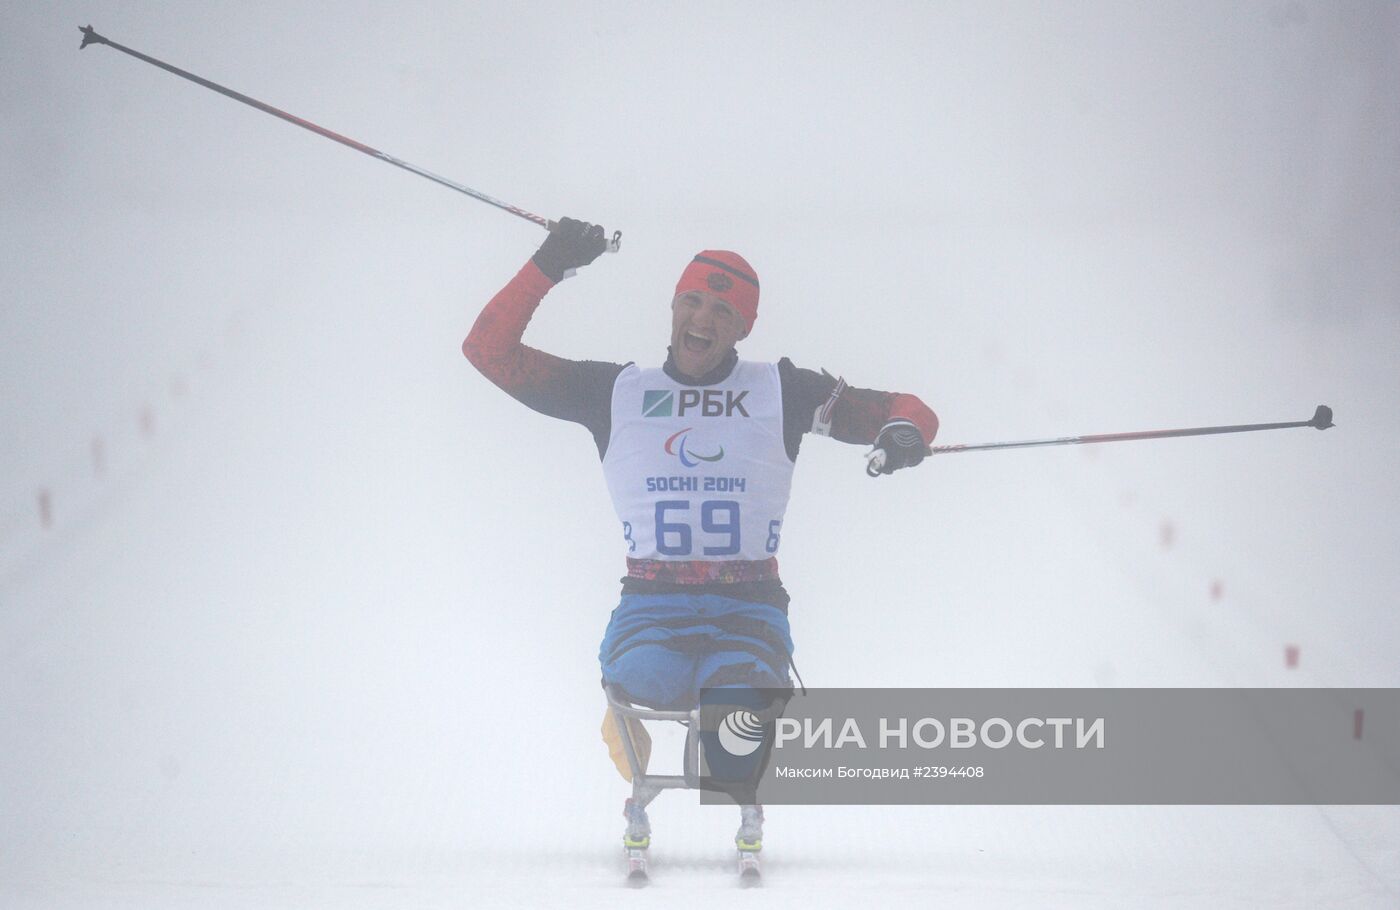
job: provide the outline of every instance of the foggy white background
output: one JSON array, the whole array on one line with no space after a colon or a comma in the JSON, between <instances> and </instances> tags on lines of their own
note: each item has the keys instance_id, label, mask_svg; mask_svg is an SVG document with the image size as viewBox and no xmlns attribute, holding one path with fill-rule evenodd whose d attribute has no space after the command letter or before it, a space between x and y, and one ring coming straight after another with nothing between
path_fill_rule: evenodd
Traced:
<instances>
[{"instance_id":1,"label":"foggy white background","mask_svg":"<svg viewBox=\"0 0 1400 910\"><path fill-rule=\"evenodd\" d=\"M953 4L289 4L9 3L0 15L0 164L4 293L0 332L0 903L8 907L616 905L623 785L598 742L597 648L624 565L589 434L529 412L478 376L458 350L479 309L544 239L540 229L100 46L78 52L79 25L550 218L571 214L623 230L623 246L553 291L525 340L564 357L659 363L668 335L670 289L697 249L738 249L763 281L759 320L741 355L832 370L857 385L917 393L941 415L940 443L1308 418L1320 402L1335 408L1337 429L950 456L872 483L856 448L809 436L800 458L781 556L800 668L812 686L1400 686L1397 452L1400 448L1400 9L1391 3ZM872 899L954 906L1393 906L1400 893L1400 828L1393 807L773 807L762 905L837 906ZM733 816L673 794L654 803L656 887L629 900L674 908L730 897ZM39 526L38 490L51 491L52 527ZM105 474L93 477L92 439L103 439Z\"/></svg>"}]
</instances>

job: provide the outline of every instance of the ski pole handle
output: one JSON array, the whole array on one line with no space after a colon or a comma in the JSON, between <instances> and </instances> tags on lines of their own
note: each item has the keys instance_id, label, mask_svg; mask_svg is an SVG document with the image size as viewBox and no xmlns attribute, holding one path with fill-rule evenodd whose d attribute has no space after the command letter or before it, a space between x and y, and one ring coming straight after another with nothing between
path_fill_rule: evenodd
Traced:
<instances>
[{"instance_id":1,"label":"ski pole handle","mask_svg":"<svg viewBox=\"0 0 1400 910\"><path fill-rule=\"evenodd\" d=\"M605 252L615 253L620 251L621 234L621 230L615 230L611 238L606 240ZM558 225L558 221L548 220L543 223L547 230L552 233Z\"/></svg>"}]
</instances>

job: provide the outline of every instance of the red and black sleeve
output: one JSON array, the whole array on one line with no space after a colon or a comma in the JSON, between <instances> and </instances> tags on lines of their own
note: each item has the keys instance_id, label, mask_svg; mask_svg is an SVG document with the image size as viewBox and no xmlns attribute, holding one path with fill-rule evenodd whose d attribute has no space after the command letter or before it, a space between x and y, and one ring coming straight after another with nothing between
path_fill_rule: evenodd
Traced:
<instances>
[{"instance_id":1,"label":"red and black sleeve","mask_svg":"<svg viewBox=\"0 0 1400 910\"><path fill-rule=\"evenodd\" d=\"M605 362L568 360L529 347L520 342L531 317L554 283L529 261L516 276L490 300L477 319L461 348L465 356L482 374L513 397L539 413L584 425L592 434L601 457L605 452L610 432L612 388L623 365Z\"/></svg>"},{"instance_id":2,"label":"red and black sleeve","mask_svg":"<svg viewBox=\"0 0 1400 910\"><path fill-rule=\"evenodd\" d=\"M932 443L939 425L937 415L916 396L847 386L843 389L829 412L830 436L842 442L872 445L884 424L893 419L907 419L917 426L927 445ZM790 457L796 459L803 434L813 431L816 412L829 402L839 380L827 372L817 372L797 367L786 357L778 362L783 397L785 446Z\"/></svg>"}]
</instances>

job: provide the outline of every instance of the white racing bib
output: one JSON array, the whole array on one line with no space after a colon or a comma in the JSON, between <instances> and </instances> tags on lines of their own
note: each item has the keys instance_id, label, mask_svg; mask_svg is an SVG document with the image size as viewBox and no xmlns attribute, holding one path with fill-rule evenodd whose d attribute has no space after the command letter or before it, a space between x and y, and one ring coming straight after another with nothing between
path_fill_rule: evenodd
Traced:
<instances>
[{"instance_id":1,"label":"white racing bib","mask_svg":"<svg viewBox=\"0 0 1400 910\"><path fill-rule=\"evenodd\" d=\"M632 559L682 561L764 561L776 554L794 466L785 449L780 377L775 364L739 361L726 379L712 386L682 386L658 368L642 369L630 364L618 376L613 387L610 438L602 465L617 516L622 523L627 556Z\"/></svg>"}]
</instances>

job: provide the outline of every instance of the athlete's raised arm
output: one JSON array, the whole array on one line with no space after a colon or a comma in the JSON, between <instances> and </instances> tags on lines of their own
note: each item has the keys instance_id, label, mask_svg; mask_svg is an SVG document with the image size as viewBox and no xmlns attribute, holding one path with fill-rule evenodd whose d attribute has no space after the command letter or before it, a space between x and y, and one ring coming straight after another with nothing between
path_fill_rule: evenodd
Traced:
<instances>
[{"instance_id":1,"label":"athlete's raised arm","mask_svg":"<svg viewBox=\"0 0 1400 910\"><path fill-rule=\"evenodd\" d=\"M601 453L607 443L609 423L609 403L612 385L622 366L614 363L568 360L524 345L521 340L528 323L545 295L563 278L596 259L606 247L603 228L564 217L518 274L487 303L461 346L465 357L486 377L517 400L545 415L584 424L592 433Z\"/></svg>"}]
</instances>

